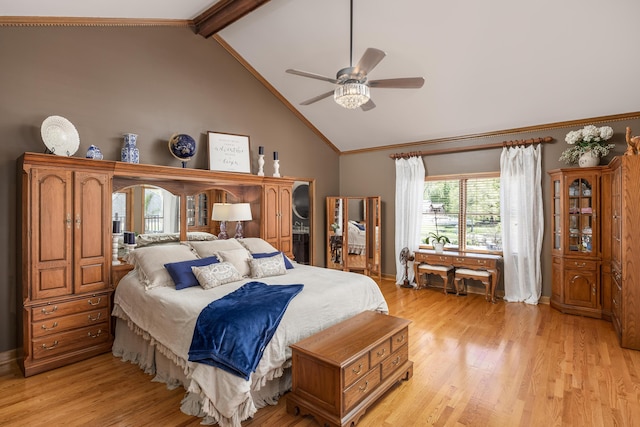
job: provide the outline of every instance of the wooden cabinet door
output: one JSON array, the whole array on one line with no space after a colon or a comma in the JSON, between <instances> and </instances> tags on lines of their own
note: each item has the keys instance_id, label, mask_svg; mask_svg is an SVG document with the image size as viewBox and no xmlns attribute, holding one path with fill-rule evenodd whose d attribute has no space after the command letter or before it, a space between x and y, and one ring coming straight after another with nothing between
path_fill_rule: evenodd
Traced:
<instances>
[{"instance_id":1,"label":"wooden cabinet door","mask_svg":"<svg viewBox=\"0 0 640 427\"><path fill-rule=\"evenodd\" d=\"M31 237L30 247L32 264L31 269L31 299L40 299L72 294L72 222L72 172L58 169L42 169L34 168L31 172L31 212L29 233Z\"/></svg>"},{"instance_id":2,"label":"wooden cabinet door","mask_svg":"<svg viewBox=\"0 0 640 427\"><path fill-rule=\"evenodd\" d=\"M278 248L278 226L279 222L278 199L279 194L277 185L265 185L263 201L264 205L263 230L263 239L270 243L275 247Z\"/></svg>"},{"instance_id":3,"label":"wooden cabinet door","mask_svg":"<svg viewBox=\"0 0 640 427\"><path fill-rule=\"evenodd\" d=\"M565 304L576 306L592 308L598 308L598 276L597 271L587 270L577 270L567 269L564 273L564 290Z\"/></svg>"},{"instance_id":4,"label":"wooden cabinet door","mask_svg":"<svg viewBox=\"0 0 640 427\"><path fill-rule=\"evenodd\" d=\"M73 219L74 261L74 289L76 293L83 292L92 292L107 289L109 285L110 252L111 244L108 226L104 225L110 223L110 203L111 193L109 175L105 173L85 172L76 172L74 176L74 215Z\"/></svg>"},{"instance_id":5,"label":"wooden cabinet door","mask_svg":"<svg viewBox=\"0 0 640 427\"><path fill-rule=\"evenodd\" d=\"M263 229L262 234L264 239L279 250L292 258L292 184L266 184L264 188L263 198L264 210Z\"/></svg>"},{"instance_id":6,"label":"wooden cabinet door","mask_svg":"<svg viewBox=\"0 0 640 427\"><path fill-rule=\"evenodd\" d=\"M283 185L279 187L279 223L278 225L279 229L279 244L278 248L286 254L292 255L293 234L292 231L292 185Z\"/></svg>"}]
</instances>

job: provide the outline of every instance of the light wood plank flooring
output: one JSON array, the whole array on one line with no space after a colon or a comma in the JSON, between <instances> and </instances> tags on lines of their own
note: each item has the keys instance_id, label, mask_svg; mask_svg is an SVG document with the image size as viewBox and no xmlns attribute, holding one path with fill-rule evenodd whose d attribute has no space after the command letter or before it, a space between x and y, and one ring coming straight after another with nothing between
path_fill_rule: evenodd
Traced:
<instances>
[{"instance_id":1,"label":"light wood plank flooring","mask_svg":"<svg viewBox=\"0 0 640 427\"><path fill-rule=\"evenodd\" d=\"M487 303L481 295L466 296L444 295L436 289L413 290L396 287L391 281L384 280L381 285L393 315L410 319L410 357L414 362L414 377L393 388L357 424L363 427L406 426L640 426L640 352L621 349L610 322L561 314L547 305L529 306L523 304ZM182 414L179 409L184 389L168 390L164 384L151 382L151 378L136 367L106 354L83 362L24 379L14 362L0 367L0 426L72 425L117 426L199 426L199 419ZM277 406L260 409L254 419L244 422L243 426L274 426L317 427L315 420L286 414L284 397Z\"/></svg>"}]
</instances>

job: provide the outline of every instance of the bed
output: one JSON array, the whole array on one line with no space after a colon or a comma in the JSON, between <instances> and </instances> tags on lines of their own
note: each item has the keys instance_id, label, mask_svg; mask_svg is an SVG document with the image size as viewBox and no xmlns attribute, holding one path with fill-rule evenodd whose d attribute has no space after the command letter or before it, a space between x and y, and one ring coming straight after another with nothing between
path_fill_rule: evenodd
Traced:
<instances>
[{"instance_id":1,"label":"bed","mask_svg":"<svg viewBox=\"0 0 640 427\"><path fill-rule=\"evenodd\" d=\"M348 253L358 255L364 255L366 251L366 230L365 225L353 220L348 220Z\"/></svg>"},{"instance_id":2,"label":"bed","mask_svg":"<svg viewBox=\"0 0 640 427\"><path fill-rule=\"evenodd\" d=\"M293 263L260 238L154 246L135 250L128 260L135 265L135 269L121 280L115 292L113 314L117 319L113 354L125 361L130 361L171 388L183 386L186 392L180 408L184 413L203 418L202 423L236 427L244 420L253 416L256 410L268 404L276 404L279 397L291 387L290 368L291 351L289 345L363 311L388 312L387 304L377 284L369 276ZM257 367L247 380L217 367L188 360L191 340L198 315L206 306L255 281L271 285L303 284L303 290L291 300L272 338L265 348ZM238 264L238 271L243 270L245 277L206 289L201 286L183 287L182 279L174 279L168 269L174 264L195 263L213 256L221 260L221 264ZM259 278L251 277L259 269L255 265L281 256L286 267L278 266L280 274L266 274Z\"/></svg>"}]
</instances>

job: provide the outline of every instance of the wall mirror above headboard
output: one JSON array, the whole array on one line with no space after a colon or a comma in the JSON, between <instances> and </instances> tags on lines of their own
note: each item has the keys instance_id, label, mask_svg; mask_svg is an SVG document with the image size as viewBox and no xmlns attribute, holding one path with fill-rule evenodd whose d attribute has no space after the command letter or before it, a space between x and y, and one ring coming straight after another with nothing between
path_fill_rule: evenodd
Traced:
<instances>
[{"instance_id":1,"label":"wall mirror above headboard","mask_svg":"<svg viewBox=\"0 0 640 427\"><path fill-rule=\"evenodd\" d=\"M136 185L119 190L112 193L112 219L122 221L122 230L135 232L137 234L174 233L180 233L180 197L175 195L161 187L150 185Z\"/></svg>"}]
</instances>

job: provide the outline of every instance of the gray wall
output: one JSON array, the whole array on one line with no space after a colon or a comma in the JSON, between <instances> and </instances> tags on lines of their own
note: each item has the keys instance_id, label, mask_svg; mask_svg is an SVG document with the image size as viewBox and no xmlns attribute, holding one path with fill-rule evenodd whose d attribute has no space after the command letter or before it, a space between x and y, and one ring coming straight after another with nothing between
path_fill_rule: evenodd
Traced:
<instances>
[{"instance_id":1,"label":"gray wall","mask_svg":"<svg viewBox=\"0 0 640 427\"><path fill-rule=\"evenodd\" d=\"M542 171L543 200L545 215L545 223L549 223L550 213L548 202L551 199L547 171L568 166L558 160L561 154L568 146L564 140L568 131L580 129L582 125L574 125L567 127L548 128L535 132L506 134L488 138L471 138L463 141L413 146L409 148L344 155L340 157L340 194L344 196L381 196L382 204L383 241L382 268L383 274L395 276L395 169L395 162L388 155L399 152L424 151L473 145L550 136L554 138L555 142L543 144ZM500 168L500 160L501 148L428 156L423 157L426 174L430 176L462 174L484 172L498 172ZM614 136L609 142L617 144L615 148L606 159L602 159L601 164L605 166L613 156L623 154L626 149L625 132L626 126L630 126L634 135L640 134L640 119L604 123L588 122L597 126L610 125L614 130ZM545 227L542 251L543 285L542 295L551 296L551 233L549 227Z\"/></svg>"},{"instance_id":2,"label":"gray wall","mask_svg":"<svg viewBox=\"0 0 640 427\"><path fill-rule=\"evenodd\" d=\"M282 175L314 179L316 184L314 205L315 265L324 265L325 197L330 195L359 196L381 195L383 202L383 274L394 276L394 195L395 175L394 162L387 156L395 151L375 151L339 156L305 126L234 59L213 40L206 40L186 29L172 28L97 27L0 27L0 132L3 136L0 154L0 352L16 348L16 159L25 151L43 152L45 147L40 136L40 124L48 115L61 115L73 122L80 133L81 145L75 156L83 157L90 144L99 145L106 159L118 160L124 132L137 132L142 163L176 166L181 164L168 153L167 140L175 131L192 135L199 143L198 154L187 166L206 170L206 132L210 130L250 136L255 171L257 146L264 145L269 159L270 151L279 150ZM424 157L428 175L450 174L499 170L499 149L467 153ZM564 134L573 127L466 141L460 143L416 146L410 150L418 150L550 135L558 140L553 144L544 144L544 171L563 166L556 160L565 147ZM550 262L549 233L547 229L543 251L543 294L550 295ZM624 152L624 126L629 125L640 132L640 120L608 124L614 127L618 153ZM548 178L542 183L546 201L548 197ZM274 171L268 160L264 169L267 175Z\"/></svg>"},{"instance_id":3,"label":"gray wall","mask_svg":"<svg viewBox=\"0 0 640 427\"><path fill-rule=\"evenodd\" d=\"M324 232L324 197L339 193L337 169L339 156L303 124L214 40L206 40L185 28L83 27L0 27L0 133L3 137L0 152L0 353L16 347L16 159L25 151L43 152L45 148L40 135L40 125L47 116L60 115L70 120L77 128L82 143L75 157L84 157L90 143L99 146L105 159L118 160L124 132L138 133L141 163L180 166L180 162L170 155L167 146L168 137L177 132L190 134L199 142L198 155L187 165L191 168L207 169L206 131L210 130L250 136L254 172L257 170L257 146L265 146L267 160L274 150L279 151L281 175L316 179L316 234ZM316 239L316 262L324 264L323 239ZM268 159L264 168L267 175L273 174L272 164Z\"/></svg>"}]
</instances>

